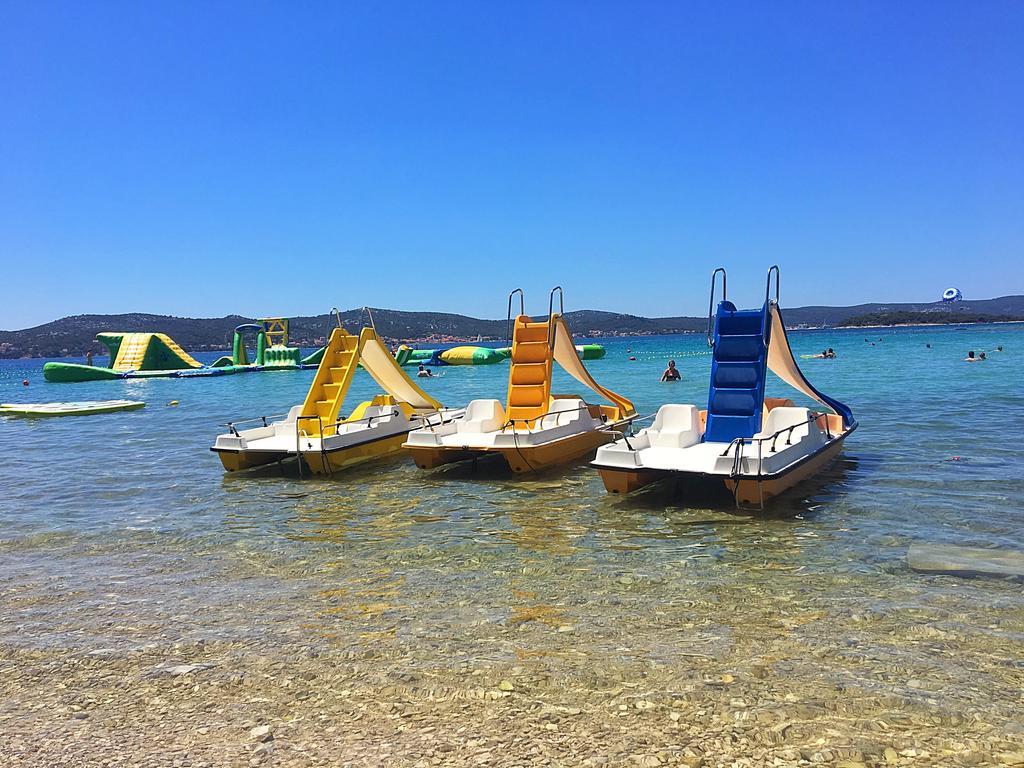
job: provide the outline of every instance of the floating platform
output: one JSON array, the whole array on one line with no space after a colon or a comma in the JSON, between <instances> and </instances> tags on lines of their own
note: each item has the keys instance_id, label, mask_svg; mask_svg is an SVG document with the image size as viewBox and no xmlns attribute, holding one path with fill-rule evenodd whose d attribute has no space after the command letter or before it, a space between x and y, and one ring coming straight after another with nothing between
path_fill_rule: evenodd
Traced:
<instances>
[{"instance_id":1,"label":"floating platform","mask_svg":"<svg viewBox=\"0 0 1024 768\"><path fill-rule=\"evenodd\" d=\"M105 332L97 334L96 339L109 349L110 365L105 367L53 361L43 364L43 374L47 382L68 383L114 379L162 377L183 378L230 375L234 373L309 369L316 368L323 353L321 349L303 359L298 348L280 344L267 344L275 331L264 330L271 321L264 321L264 326L246 323L235 328L232 355L222 357L206 367L182 349L173 339L162 333L121 333ZM247 331L256 333L256 359L251 364L244 343L244 335Z\"/></svg>"},{"instance_id":2,"label":"floating platform","mask_svg":"<svg viewBox=\"0 0 1024 768\"><path fill-rule=\"evenodd\" d=\"M0 404L0 415L30 417L47 417L81 415L90 415L140 409L145 406L145 402L125 400L108 400L106 401L94 401L6 404Z\"/></svg>"}]
</instances>

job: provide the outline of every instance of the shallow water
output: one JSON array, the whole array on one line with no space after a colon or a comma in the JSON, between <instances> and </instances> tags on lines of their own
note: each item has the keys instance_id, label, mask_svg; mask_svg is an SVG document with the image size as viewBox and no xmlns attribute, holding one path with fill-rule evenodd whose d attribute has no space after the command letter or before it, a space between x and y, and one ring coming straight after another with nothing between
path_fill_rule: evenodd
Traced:
<instances>
[{"instance_id":1,"label":"shallow water","mask_svg":"<svg viewBox=\"0 0 1024 768\"><path fill-rule=\"evenodd\" d=\"M917 541L1024 550L1024 456L1015 439L1024 419L1024 325L799 332L790 335L797 355L835 347L839 359L801 361L814 385L851 405L861 424L834 468L757 515L691 505L668 486L626 498L605 496L599 477L582 463L532 477L512 477L496 465L456 466L426 474L402 456L326 479L303 479L274 470L226 476L208 446L226 420L283 412L303 397L313 372L282 372L187 380L159 379L57 385L42 382L40 361L0 362L0 401L140 398L148 404L141 412L44 420L0 419L4 470L0 475L0 644L22 698L0 707L0 724L21 719L35 686L53 682L25 659L138 658L140 670L159 658L212 660L211 681L233 665L249 670L275 660L318 677L325 659L357 659L359 692L325 702L317 685L317 706L398 696L410 707L457 698L528 710L525 697L581 711L586 727L570 743L591 741L614 761L674 744L669 763L687 743L660 728L738 728L751 745L721 736L723 755L798 749L797 759L825 763L851 755L879 761L887 744L906 752L925 743L925 755L897 755L900 762L947 764L968 754L975 765L1021 748L1021 692L1024 682L1024 599L1020 581L917 574L906 566L907 547ZM609 356L589 365L598 380L633 398L644 415L666 401L704 403L710 357L701 335L605 340ZM504 393L507 366L447 369L424 385L447 405ZM628 736L644 743L613 748L601 732L631 717ZM534 737L556 764L581 754L556 751L556 731ZM668 357L678 360L684 379L675 385L657 382ZM967 349L988 350L990 361L969 365L961 361ZM372 395L369 377L360 377L349 397ZM653 719L659 708L683 712L681 720ZM453 755L464 756L466 739L453 738ZM564 379L554 389L571 393L580 387ZM787 394L777 380L768 394Z\"/></svg>"}]
</instances>

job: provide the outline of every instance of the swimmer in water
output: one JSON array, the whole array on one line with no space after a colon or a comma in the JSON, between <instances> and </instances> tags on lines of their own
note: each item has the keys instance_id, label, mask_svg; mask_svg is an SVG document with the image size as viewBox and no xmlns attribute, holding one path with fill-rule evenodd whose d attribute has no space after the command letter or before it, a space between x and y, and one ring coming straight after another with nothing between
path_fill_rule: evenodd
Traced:
<instances>
[{"instance_id":1,"label":"swimmer in water","mask_svg":"<svg viewBox=\"0 0 1024 768\"><path fill-rule=\"evenodd\" d=\"M418 369L417 376L420 377L432 377L433 375L431 371L421 364Z\"/></svg>"},{"instance_id":2,"label":"swimmer in water","mask_svg":"<svg viewBox=\"0 0 1024 768\"><path fill-rule=\"evenodd\" d=\"M673 381L677 381L681 380L681 375L677 368L674 360L669 360L667 369L663 372L660 382Z\"/></svg>"},{"instance_id":3,"label":"swimmer in water","mask_svg":"<svg viewBox=\"0 0 1024 768\"><path fill-rule=\"evenodd\" d=\"M999 352L1003 352L1004 350L1003 345L998 345L995 351Z\"/></svg>"},{"instance_id":4,"label":"swimmer in water","mask_svg":"<svg viewBox=\"0 0 1024 768\"><path fill-rule=\"evenodd\" d=\"M979 362L982 358L975 357L975 352L972 350L968 352L968 356L963 360L966 362Z\"/></svg>"}]
</instances>

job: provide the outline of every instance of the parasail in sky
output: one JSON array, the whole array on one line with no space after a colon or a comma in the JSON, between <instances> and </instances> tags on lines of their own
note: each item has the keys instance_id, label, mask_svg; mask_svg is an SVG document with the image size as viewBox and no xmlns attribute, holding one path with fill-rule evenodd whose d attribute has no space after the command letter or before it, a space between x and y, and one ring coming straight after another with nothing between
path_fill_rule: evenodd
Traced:
<instances>
[{"instance_id":1,"label":"parasail in sky","mask_svg":"<svg viewBox=\"0 0 1024 768\"><path fill-rule=\"evenodd\" d=\"M952 302L961 301L963 297L961 292L958 288L950 287L945 290L942 295L942 300L945 302Z\"/></svg>"}]
</instances>

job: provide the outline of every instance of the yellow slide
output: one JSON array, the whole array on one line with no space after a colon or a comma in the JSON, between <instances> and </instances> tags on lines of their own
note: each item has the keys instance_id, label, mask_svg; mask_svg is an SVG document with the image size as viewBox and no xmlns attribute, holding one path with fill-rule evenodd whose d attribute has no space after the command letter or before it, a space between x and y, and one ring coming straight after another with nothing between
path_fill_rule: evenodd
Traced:
<instances>
[{"instance_id":1,"label":"yellow slide","mask_svg":"<svg viewBox=\"0 0 1024 768\"><path fill-rule=\"evenodd\" d=\"M632 402L623 396L599 384L592 376L583 364L576 349L571 332L561 315L554 315L552 321L555 325L555 331L554 358L563 369L578 381L604 397L616 406L619 412L618 418L622 419L635 415L636 411Z\"/></svg>"},{"instance_id":2,"label":"yellow slide","mask_svg":"<svg viewBox=\"0 0 1024 768\"><path fill-rule=\"evenodd\" d=\"M433 411L442 409L442 404L424 391L407 375L384 345L380 341L372 328L362 328L359 340L359 362L384 391L400 402L408 403L414 410L420 411L424 410Z\"/></svg>"}]
</instances>

